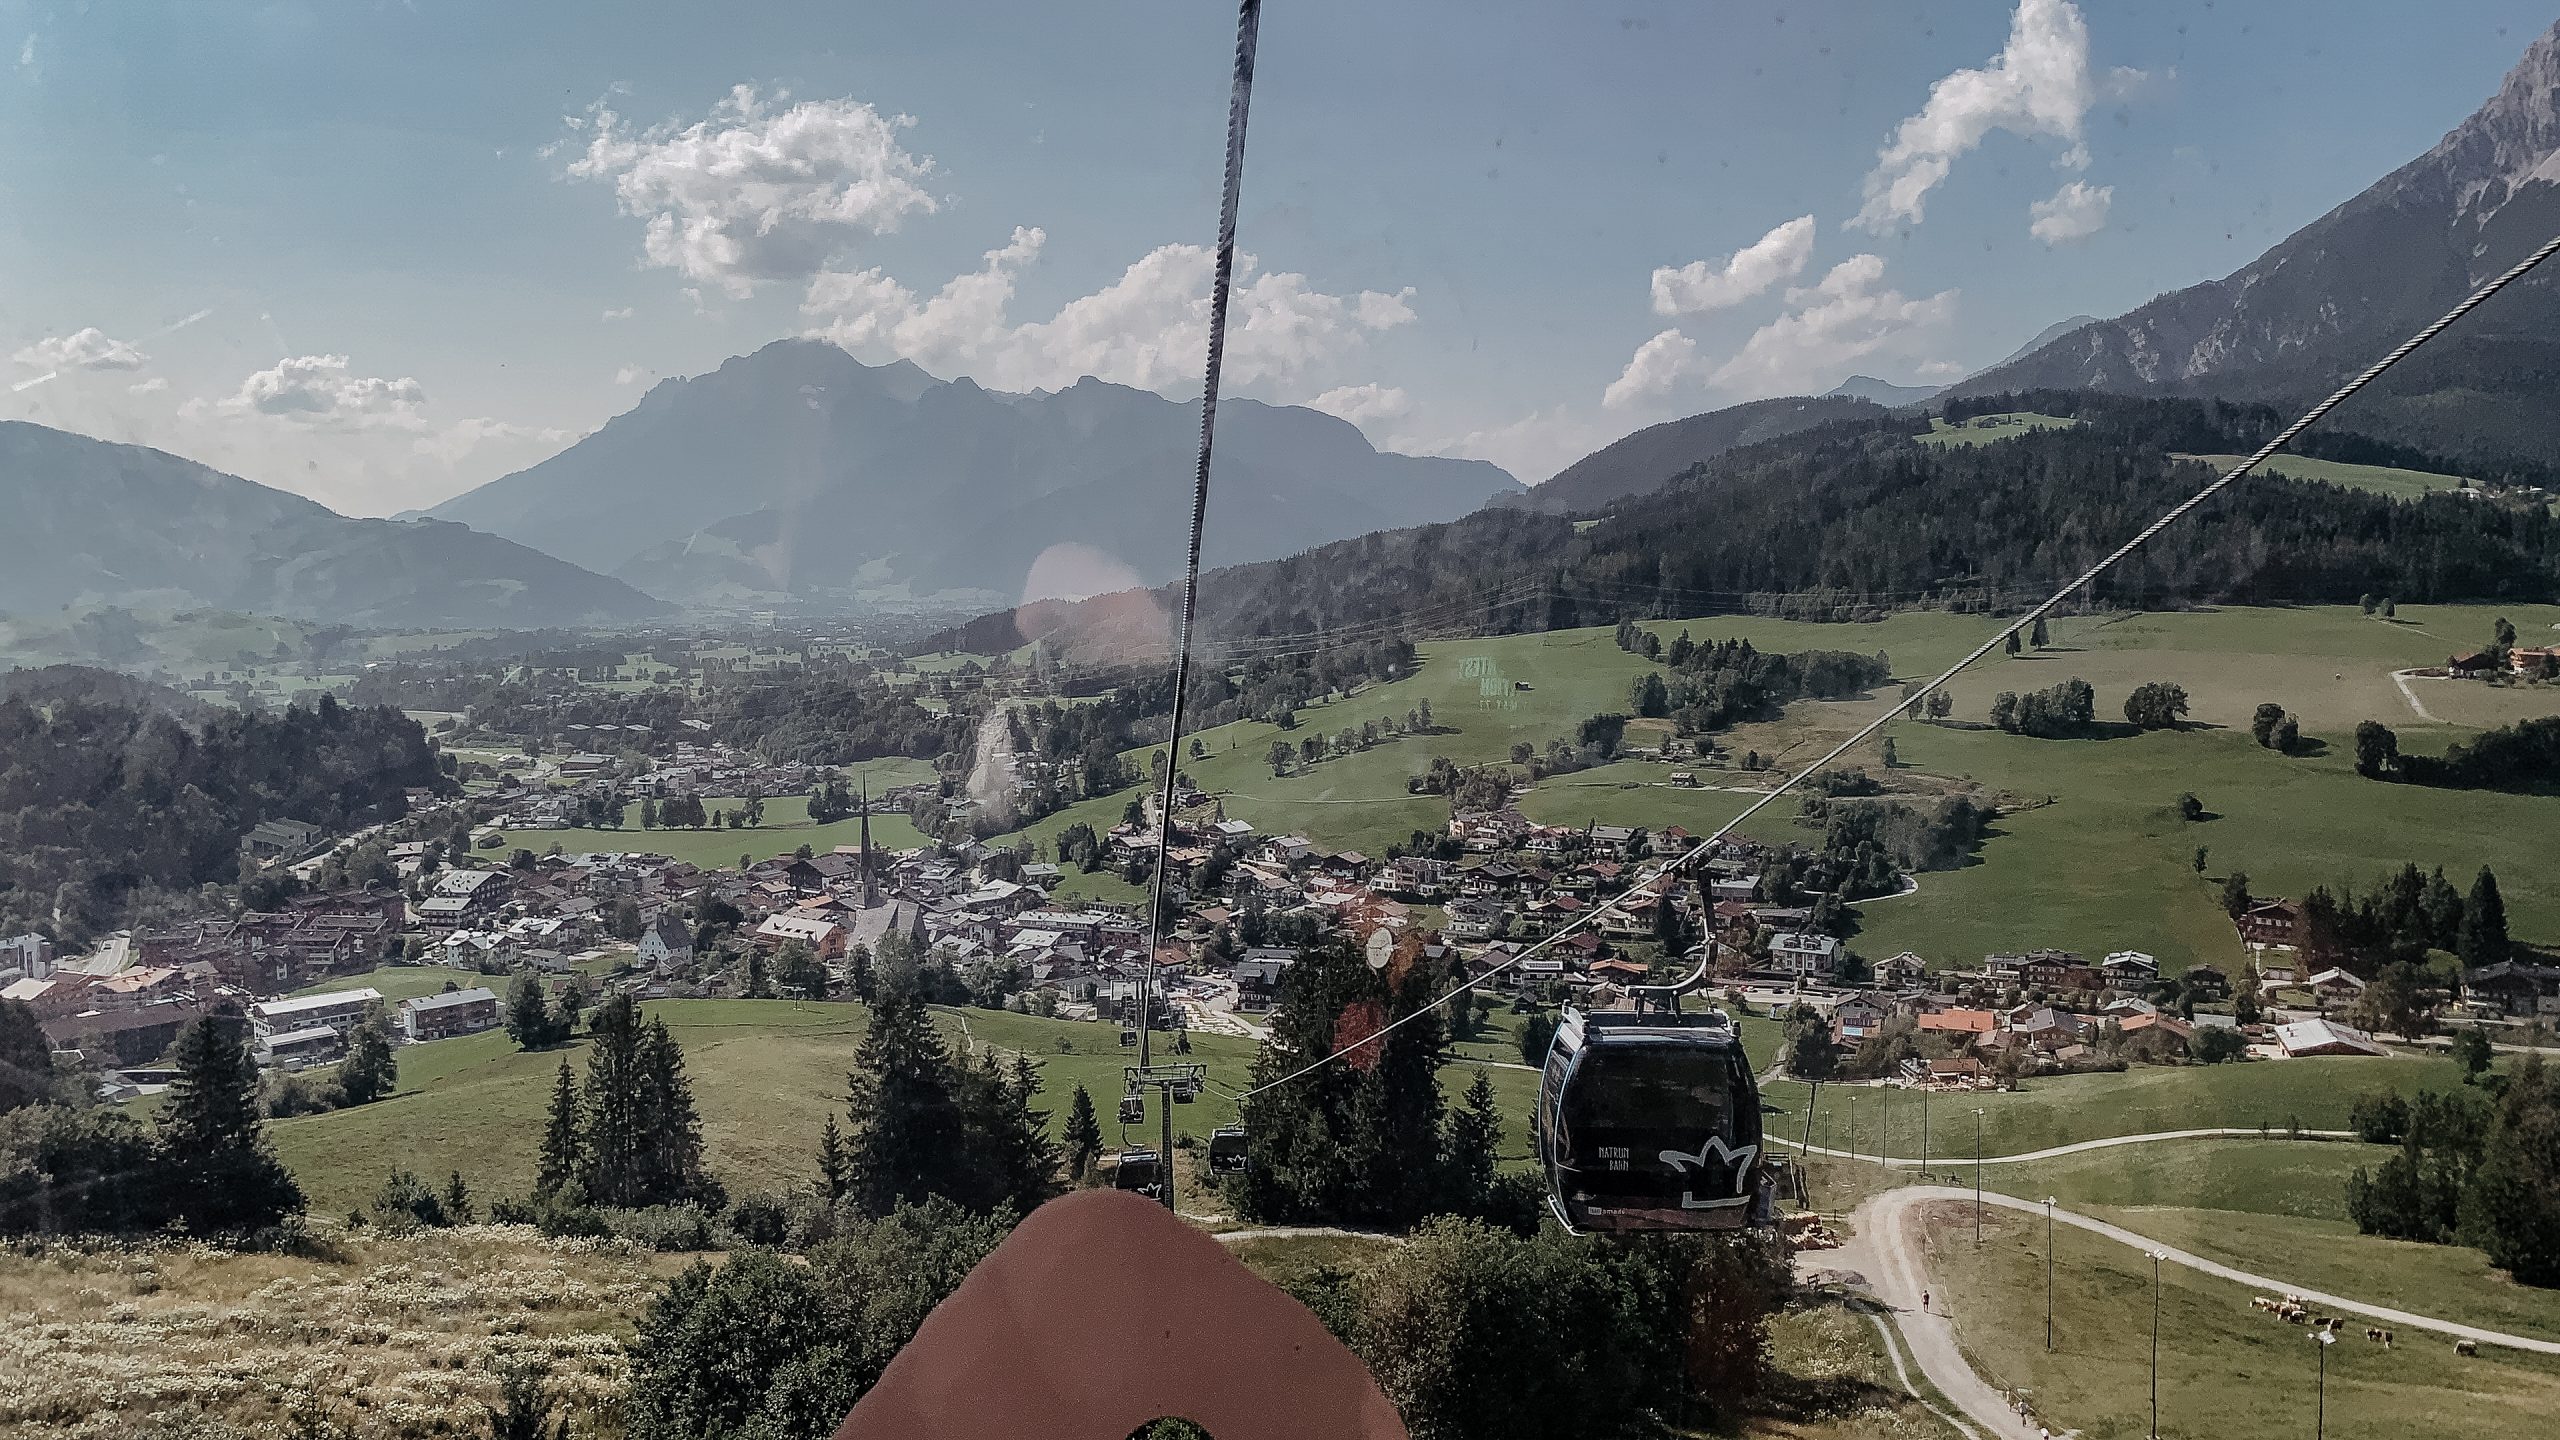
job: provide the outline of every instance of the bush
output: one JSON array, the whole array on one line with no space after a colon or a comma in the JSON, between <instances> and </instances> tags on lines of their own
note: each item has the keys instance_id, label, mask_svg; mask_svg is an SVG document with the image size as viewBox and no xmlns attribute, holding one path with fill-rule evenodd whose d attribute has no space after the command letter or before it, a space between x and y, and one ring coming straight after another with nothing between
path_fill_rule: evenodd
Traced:
<instances>
[{"instance_id":1,"label":"bush","mask_svg":"<svg viewBox=\"0 0 2560 1440\"><path fill-rule=\"evenodd\" d=\"M345 1104L344 1091L332 1073L323 1072L289 1072L269 1074L263 1082L260 1103L265 1116L270 1119L284 1119L329 1112Z\"/></svg>"},{"instance_id":2,"label":"bush","mask_svg":"<svg viewBox=\"0 0 2560 1440\"><path fill-rule=\"evenodd\" d=\"M2194 1038L2192 1053L2194 1058L2203 1064L2216 1064L2239 1059L2246 1051L2246 1039L2235 1029L2207 1028L2198 1030Z\"/></svg>"},{"instance_id":3,"label":"bush","mask_svg":"<svg viewBox=\"0 0 2560 1440\"><path fill-rule=\"evenodd\" d=\"M790 1197L772 1192L751 1192L738 1198L724 1215L723 1228L736 1244L780 1248L788 1241L790 1223Z\"/></svg>"},{"instance_id":4,"label":"bush","mask_svg":"<svg viewBox=\"0 0 2560 1440\"><path fill-rule=\"evenodd\" d=\"M609 1209L598 1212L611 1233L632 1243L655 1251L680 1253L714 1250L716 1246L710 1214L691 1201L636 1209Z\"/></svg>"}]
</instances>

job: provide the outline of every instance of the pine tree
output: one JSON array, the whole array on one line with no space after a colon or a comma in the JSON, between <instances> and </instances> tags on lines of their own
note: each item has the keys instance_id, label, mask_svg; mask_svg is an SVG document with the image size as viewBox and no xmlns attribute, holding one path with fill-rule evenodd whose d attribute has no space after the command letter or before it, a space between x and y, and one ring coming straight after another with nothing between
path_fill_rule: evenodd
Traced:
<instances>
[{"instance_id":1,"label":"pine tree","mask_svg":"<svg viewBox=\"0 0 2560 1440\"><path fill-rule=\"evenodd\" d=\"M348 1105L367 1104L392 1092L397 1085L397 1058L393 1049L389 1018L380 1000L366 1003L361 1018L348 1035L348 1053L336 1069Z\"/></svg>"},{"instance_id":2,"label":"pine tree","mask_svg":"<svg viewBox=\"0 0 2560 1440\"><path fill-rule=\"evenodd\" d=\"M456 1169L451 1171L441 1202L448 1223L455 1225L466 1225L474 1222L476 1212L470 1191L460 1171Z\"/></svg>"},{"instance_id":3,"label":"pine tree","mask_svg":"<svg viewBox=\"0 0 2560 1440\"><path fill-rule=\"evenodd\" d=\"M261 1227L304 1208L304 1195L274 1153L262 1127L259 1103L259 1075L243 1041L244 1027L235 1015L206 1015L189 1024L180 1034L172 1057L177 1074L157 1126L169 1207L195 1233L243 1231Z\"/></svg>"},{"instance_id":4,"label":"pine tree","mask_svg":"<svg viewBox=\"0 0 2560 1440\"><path fill-rule=\"evenodd\" d=\"M2509 958L2510 942L2503 902L2494 873L2485 865L2480 871L2463 908L2457 950L2465 967L2474 969L2498 963Z\"/></svg>"},{"instance_id":5,"label":"pine tree","mask_svg":"<svg viewBox=\"0 0 2560 1440\"><path fill-rule=\"evenodd\" d=\"M0 1000L0 1113L51 1100L55 1093L55 1079L49 1044L35 1011L22 1001Z\"/></svg>"},{"instance_id":6,"label":"pine tree","mask_svg":"<svg viewBox=\"0 0 2560 1440\"><path fill-rule=\"evenodd\" d=\"M913 984L902 977L883 988L848 1079L849 1111L855 1125L849 1142L850 1198L865 1214L884 1215L901 1201L958 1192L965 1137L949 1054Z\"/></svg>"},{"instance_id":7,"label":"pine tree","mask_svg":"<svg viewBox=\"0 0 2560 1440\"><path fill-rule=\"evenodd\" d=\"M752 999L762 999L773 998L769 969L765 954L761 946L750 947L747 958L745 997Z\"/></svg>"},{"instance_id":8,"label":"pine tree","mask_svg":"<svg viewBox=\"0 0 2560 1440\"><path fill-rule=\"evenodd\" d=\"M832 1204L845 1194L849 1181L849 1158L835 1114L830 1111L821 1132L818 1156L820 1175L817 1192Z\"/></svg>"},{"instance_id":9,"label":"pine tree","mask_svg":"<svg viewBox=\"0 0 2560 1440\"><path fill-rule=\"evenodd\" d=\"M2050 642L2046 618L2040 614L2033 623L2029 642L2034 648L2041 649L2048 648Z\"/></svg>"},{"instance_id":10,"label":"pine tree","mask_svg":"<svg viewBox=\"0 0 2560 1440\"><path fill-rule=\"evenodd\" d=\"M1094 1105L1086 1088L1079 1083L1073 1094L1063 1134L1066 1161L1071 1179L1081 1184L1101 1150L1102 1138Z\"/></svg>"},{"instance_id":11,"label":"pine tree","mask_svg":"<svg viewBox=\"0 0 2560 1440\"><path fill-rule=\"evenodd\" d=\"M542 1048L557 1042L557 1033L542 984L532 971L519 974L511 984L508 996L505 1027L508 1034L522 1049Z\"/></svg>"},{"instance_id":12,"label":"pine tree","mask_svg":"<svg viewBox=\"0 0 2560 1440\"><path fill-rule=\"evenodd\" d=\"M991 1050L979 1065L964 1068L958 1088L968 1139L964 1152L963 1188L952 1196L974 1210L989 1211L1008 1206L1018 1214L1027 1213L1057 1193L1058 1149L1047 1133L1047 1114L1030 1109L1024 1096L1018 1094Z\"/></svg>"},{"instance_id":13,"label":"pine tree","mask_svg":"<svg viewBox=\"0 0 2560 1440\"><path fill-rule=\"evenodd\" d=\"M717 1193L717 1184L704 1169L701 1126L680 1049L662 1018L653 1018L642 1034L639 1049L639 1094L634 1116L640 1136L637 1197L627 1203L639 1205L667 1204L690 1199L710 1201Z\"/></svg>"},{"instance_id":14,"label":"pine tree","mask_svg":"<svg viewBox=\"0 0 2560 1440\"><path fill-rule=\"evenodd\" d=\"M2015 630L2011 630L2004 637L2003 645L2005 656L2016 657L2022 653L2022 646L2020 638Z\"/></svg>"},{"instance_id":15,"label":"pine tree","mask_svg":"<svg viewBox=\"0 0 2560 1440\"><path fill-rule=\"evenodd\" d=\"M644 1077L641 1054L642 1027L634 1000L627 992L618 993L599 1006L591 1020L588 1071L581 1095L583 1115L580 1131L579 1180L592 1202L613 1207L637 1204L642 1182L644 1139L639 1115Z\"/></svg>"},{"instance_id":16,"label":"pine tree","mask_svg":"<svg viewBox=\"0 0 2560 1440\"><path fill-rule=\"evenodd\" d=\"M579 1176L583 1151L578 1090L568 1061L564 1057L558 1070L541 1148L535 1195L550 1196Z\"/></svg>"},{"instance_id":17,"label":"pine tree","mask_svg":"<svg viewBox=\"0 0 2560 1440\"><path fill-rule=\"evenodd\" d=\"M1486 1206L1496 1179L1502 1119L1489 1077L1489 1071L1479 1066L1459 1109L1450 1115L1447 1147L1456 1194L1452 1197L1463 1213L1481 1213Z\"/></svg>"},{"instance_id":18,"label":"pine tree","mask_svg":"<svg viewBox=\"0 0 2560 1440\"><path fill-rule=\"evenodd\" d=\"M2247 873L2234 869L2226 879L2222 893L2222 906L2228 916L2236 919L2253 904Z\"/></svg>"}]
</instances>

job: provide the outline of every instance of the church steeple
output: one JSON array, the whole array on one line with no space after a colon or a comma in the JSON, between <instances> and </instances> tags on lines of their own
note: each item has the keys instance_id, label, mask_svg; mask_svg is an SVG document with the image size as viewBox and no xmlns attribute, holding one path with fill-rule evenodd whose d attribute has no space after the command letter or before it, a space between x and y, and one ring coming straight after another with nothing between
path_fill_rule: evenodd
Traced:
<instances>
[{"instance_id":1,"label":"church steeple","mask_svg":"<svg viewBox=\"0 0 2560 1440\"><path fill-rule=\"evenodd\" d=\"M862 889L862 905L867 910L878 905L875 864L869 821L867 774L861 780L859 843L860 849L859 865Z\"/></svg>"}]
</instances>

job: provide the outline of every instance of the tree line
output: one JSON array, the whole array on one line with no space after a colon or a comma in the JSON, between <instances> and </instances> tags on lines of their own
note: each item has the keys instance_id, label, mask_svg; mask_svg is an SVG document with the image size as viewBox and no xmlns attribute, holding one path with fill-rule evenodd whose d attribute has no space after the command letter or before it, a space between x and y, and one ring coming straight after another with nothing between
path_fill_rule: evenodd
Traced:
<instances>
[{"instance_id":1,"label":"tree line","mask_svg":"<svg viewBox=\"0 0 2560 1440\"><path fill-rule=\"evenodd\" d=\"M290 707L279 714L221 711L195 724L144 704L65 697L40 707L18 697L0 701L0 927L37 930L73 947L127 918L139 902L240 879L240 837L261 821L290 818L336 831L406 814L406 789L451 790L418 723L393 709L343 706L325 695L314 708Z\"/></svg>"},{"instance_id":2,"label":"tree line","mask_svg":"<svg viewBox=\"0 0 2560 1440\"><path fill-rule=\"evenodd\" d=\"M2354 1126L2369 1143L2397 1143L2400 1151L2374 1168L2359 1166L2346 1183L2347 1210L2361 1232L2430 1243L2473 1245L2521 1284L2560 1287L2560 1077L2537 1055L2528 1055L2510 1077L2482 1076L2483 1081L2504 1081L2490 1091L2422 1092L2412 1099L2366 1096L2357 1103Z\"/></svg>"}]
</instances>

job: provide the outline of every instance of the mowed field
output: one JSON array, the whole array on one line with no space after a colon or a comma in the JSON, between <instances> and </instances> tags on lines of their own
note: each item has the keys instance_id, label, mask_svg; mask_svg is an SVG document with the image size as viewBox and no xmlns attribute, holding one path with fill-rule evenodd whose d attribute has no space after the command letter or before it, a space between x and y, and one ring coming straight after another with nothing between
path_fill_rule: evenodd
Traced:
<instances>
[{"instance_id":1,"label":"mowed field","mask_svg":"<svg viewBox=\"0 0 2560 1440\"><path fill-rule=\"evenodd\" d=\"M791 852L804 843L819 853L860 843L860 817L814 825L808 820L806 796L768 797L763 825L739 829L644 829L639 824L637 803L626 807L623 829L529 829L504 831L501 846L482 855L503 855L521 847L545 854L555 843L565 852L655 853L707 868L736 867L741 855L762 858ZM930 843L905 815L874 814L870 826L875 849L892 852L914 849ZM734 799L705 801L711 809L737 809L744 802Z\"/></svg>"},{"instance_id":2,"label":"mowed field","mask_svg":"<svg viewBox=\"0 0 2560 1440\"><path fill-rule=\"evenodd\" d=\"M552 1077L564 1058L581 1078L587 1064L582 1040L552 1051L523 1051L501 1031L399 1048L399 1090L376 1104L270 1124L276 1144L320 1213L339 1213L367 1202L395 1166L436 1178L458 1168L483 1193L519 1194L530 1188ZM736 1000L648 1002L645 1013L664 1018L684 1050L711 1163L733 1192L795 1187L813 1180L815 1145L828 1112L843 1114L847 1084L868 1011L858 1004ZM1075 1086L1084 1085L1102 1113L1107 1148L1118 1148L1121 1136L1112 1116L1134 1054L1120 1049L1116 1027L957 1008L936 1013L955 1052L972 1044L1037 1058L1055 1137ZM1256 1045L1240 1038L1194 1035L1192 1060L1204 1064L1212 1081L1233 1091L1245 1087ZM1504 1156L1525 1159L1534 1073L1496 1068L1490 1072L1508 1121ZM1200 1140L1236 1118L1233 1101L1213 1090L1175 1110L1175 1134ZM1443 1070L1443 1087L1455 1099L1478 1067L1456 1063ZM1161 1124L1151 1101L1144 1133L1131 1131L1131 1143L1154 1144Z\"/></svg>"},{"instance_id":3,"label":"mowed field","mask_svg":"<svg viewBox=\"0 0 2560 1440\"><path fill-rule=\"evenodd\" d=\"M1941 416L1932 416L1930 433L1914 437L1919 443L1938 446L1957 445L1971 446L1989 444L2046 429L2075 427L2079 422L2075 418L2051 416L2033 412L2012 412L1975 417L1964 423L1951 425Z\"/></svg>"},{"instance_id":4,"label":"mowed field","mask_svg":"<svg viewBox=\"0 0 2560 1440\"><path fill-rule=\"evenodd\" d=\"M2469 483L2462 477L2440 473L2343 462L2280 453L2261 468L2266 473L2303 480L2329 483L2401 499L2415 499L2430 493L2459 488ZM2243 462L2245 455L2196 455L2185 456L2224 471Z\"/></svg>"},{"instance_id":5,"label":"mowed field","mask_svg":"<svg viewBox=\"0 0 2560 1440\"><path fill-rule=\"evenodd\" d=\"M1923 1156L1923 1127L1927 1127L1927 1154L1948 1165L1970 1159L1975 1150L1974 1110L1981 1110L1982 1153L1994 1156L2025 1153L2093 1139L2212 1127L2262 1128L2279 1137L2296 1125L2305 1130L2344 1129L2355 1097L2367 1091L2448 1090L2460 1085L2460 1070L2449 1058L2400 1055L2387 1058L2346 1057L2166 1067L2137 1066L2124 1072L2047 1076L2025 1079L2017 1091L1933 1094L1924 1109L1919 1094L1867 1085L1823 1085L1810 1130L1814 1146L1907 1158ZM1809 1086L1779 1078L1762 1086L1771 1133L1791 1143L1804 1137ZM1775 1060L1773 1045L1746 1031L1746 1050L1763 1067Z\"/></svg>"},{"instance_id":6,"label":"mowed field","mask_svg":"<svg viewBox=\"0 0 2560 1440\"><path fill-rule=\"evenodd\" d=\"M2510 1333L2560 1342L2560 1290L2521 1286L2491 1268L2479 1250L2358 1235L2346 1212L2347 1179L2358 1168L2374 1169L2396 1152L2394 1148L2344 1141L2201 1139L2091 1152L2033 1164L1983 1167L1985 1188L2030 1199L2054 1196L2064 1205L2201 1256L2299 1286ZM1945 1170L1961 1185L1971 1181L1969 1165Z\"/></svg>"},{"instance_id":7,"label":"mowed field","mask_svg":"<svg viewBox=\"0 0 2560 1440\"><path fill-rule=\"evenodd\" d=\"M1928 1218L1928 1268L1971 1363L1990 1382L2028 1392L2038 1417L2055 1431L2102 1440L2131 1440L2148 1434L2153 1266L2137 1249L2061 1226L2054 1242L2055 1348L2045 1350L2046 1231L2033 1216L1995 1211L1977 1249L1968 1206L1933 1206ZM2249 1308L2249 1289L2168 1264L2160 1272L2160 1435L2185 1440L2236 1440L2299 1435L2311 1427L2320 1358L2304 1330ZM2402 1330L2390 1351L2366 1342L2353 1322L2327 1356L2328 1427L2343 1435L2465 1434L2486 1440L2547 1435L2560 1394L2560 1360L2483 1346L2478 1358L2456 1358L2449 1340Z\"/></svg>"},{"instance_id":8,"label":"mowed field","mask_svg":"<svg viewBox=\"0 0 2560 1440\"><path fill-rule=\"evenodd\" d=\"M2501 615L2526 636L2551 635L2560 606L2406 606L2388 622L2350 607L2248 608L2056 619L2048 648L2011 659L1994 655L1948 685L1957 707L1949 725L1898 720L1889 728L1905 778L1921 789L1968 781L2029 803L2004 817L1973 867L1922 876L1918 894L1864 905L1856 947L1875 957L1910 949L1939 964L1972 963L1991 951L2051 945L2098 955L2129 947L2157 954L2168 968L2237 958L2215 897L2231 869L2246 871L2259 894L2298 894L2316 884L2367 884L2405 860L2443 868L2463 886L2483 863L2497 869L2518 936L2560 940L2560 797L2435 790L2366 781L2352 772L2351 731L2361 719L2384 720L2411 751L2436 751L2477 727L2560 711L2560 688L2409 680L2436 723L2419 716L2393 676L2485 642ZM1505 760L1518 741L1543 749L1593 713L1628 710L1628 686L1653 666L1617 649L1606 628L1425 644L1417 674L1303 711L1296 731L1245 721L1203 733L1207 755L1185 769L1238 819L1372 854L1446 821L1446 800L1405 790L1440 754L1465 764ZM1708 831L1738 813L1772 777L1710 766L1629 761L1541 781L1520 803L1543 823L1620 823ZM1761 649L1885 651L1900 679L1927 678L1997 629L1996 620L1914 611L1873 623L1825 624L1726 616L1648 623L1663 638L1746 639ZM2096 688L2099 719L2119 722L2125 694L2147 680L2174 681L2191 696L2191 726L2181 731L2047 742L1987 728L1994 694L2043 688L2077 675ZM1855 701L1799 703L1778 721L1738 727L1717 737L1734 758L1755 750L1783 768L1801 765L1872 716L1890 692ZM1267 766L1270 744L1406 713L1426 698L1443 733L1402 737L1280 778ZM2284 757L2253 744L2246 725L2262 701L2296 713L2315 753ZM1135 789L1073 806L1022 831L1045 843L1071 822L1115 824ZM1791 798L1754 817L1749 829L1767 838L1810 840ZM2216 818L2188 825L2169 808L2182 791L2196 792ZM1121 899L1108 877L1086 877L1088 894ZM1670 787L1673 769L1693 770L1704 789ZM1850 761L1881 767L1874 743ZM2210 848L2205 873L2193 870L2196 847Z\"/></svg>"}]
</instances>

